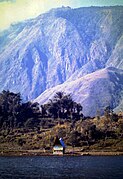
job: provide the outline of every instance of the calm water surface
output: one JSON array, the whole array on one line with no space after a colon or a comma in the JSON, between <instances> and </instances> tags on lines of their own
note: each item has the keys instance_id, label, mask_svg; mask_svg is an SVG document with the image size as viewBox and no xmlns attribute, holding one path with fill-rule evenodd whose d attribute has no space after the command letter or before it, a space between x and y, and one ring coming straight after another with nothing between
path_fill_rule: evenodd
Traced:
<instances>
[{"instance_id":1,"label":"calm water surface","mask_svg":"<svg viewBox=\"0 0 123 179\"><path fill-rule=\"evenodd\" d=\"M38 157L0 157L0 179L40 179L38 178L45 179L58 179L68 179L119 179L123 179L123 156L116 156L112 157L112 156L108 157L100 156L81 156L77 157L65 156L61 157L53 156L47 157L42 156Z\"/></svg>"}]
</instances>

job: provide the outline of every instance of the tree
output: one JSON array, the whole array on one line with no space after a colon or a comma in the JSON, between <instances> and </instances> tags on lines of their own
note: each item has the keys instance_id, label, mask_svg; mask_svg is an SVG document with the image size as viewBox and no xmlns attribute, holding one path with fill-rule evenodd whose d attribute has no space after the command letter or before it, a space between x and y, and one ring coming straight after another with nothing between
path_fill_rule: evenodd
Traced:
<instances>
[{"instance_id":1,"label":"tree","mask_svg":"<svg viewBox=\"0 0 123 179\"><path fill-rule=\"evenodd\" d=\"M114 114L112 110L111 115L110 117L112 122L117 122L119 118L117 114L115 112Z\"/></svg>"},{"instance_id":2,"label":"tree","mask_svg":"<svg viewBox=\"0 0 123 179\"><path fill-rule=\"evenodd\" d=\"M35 118L37 117L38 105L37 103L32 104L31 102L22 103L22 102L21 98L20 93L14 93L9 91L5 91L5 90L0 93L0 126L5 126L6 123L6 127L14 128L18 126L23 126L23 125L27 119L31 118ZM4 125L3 124L4 122Z\"/></svg>"},{"instance_id":3,"label":"tree","mask_svg":"<svg viewBox=\"0 0 123 179\"><path fill-rule=\"evenodd\" d=\"M99 122L100 119L100 110L97 110L96 113L96 117Z\"/></svg>"},{"instance_id":4,"label":"tree","mask_svg":"<svg viewBox=\"0 0 123 179\"><path fill-rule=\"evenodd\" d=\"M12 127L16 126L16 123L19 111L20 111L21 101L20 93L14 93L9 91L5 91L4 89L0 95L0 106L1 114L4 120L4 121L8 121L7 123L9 124L7 125Z\"/></svg>"},{"instance_id":5,"label":"tree","mask_svg":"<svg viewBox=\"0 0 123 179\"><path fill-rule=\"evenodd\" d=\"M79 131L72 131L69 135L69 137L67 143L73 147L73 153L74 151L74 147L79 145L79 140L78 140L80 135L81 134L77 132Z\"/></svg>"},{"instance_id":6,"label":"tree","mask_svg":"<svg viewBox=\"0 0 123 179\"><path fill-rule=\"evenodd\" d=\"M64 99L65 95L64 92L56 92L55 96L54 96L53 100L51 100L52 105L53 107L53 111L54 109L55 108L57 115L58 118L63 118L64 114Z\"/></svg>"},{"instance_id":7,"label":"tree","mask_svg":"<svg viewBox=\"0 0 123 179\"><path fill-rule=\"evenodd\" d=\"M104 114L107 120L108 119L110 118L110 114L111 110L110 106L107 106L104 110Z\"/></svg>"},{"instance_id":8,"label":"tree","mask_svg":"<svg viewBox=\"0 0 123 179\"><path fill-rule=\"evenodd\" d=\"M41 113L42 117L45 117L46 113L47 115L46 109L46 105L42 105L40 106L41 108Z\"/></svg>"},{"instance_id":9,"label":"tree","mask_svg":"<svg viewBox=\"0 0 123 179\"><path fill-rule=\"evenodd\" d=\"M19 138L17 142L18 145L22 147L26 142L23 138Z\"/></svg>"},{"instance_id":10,"label":"tree","mask_svg":"<svg viewBox=\"0 0 123 179\"><path fill-rule=\"evenodd\" d=\"M57 92L53 98L54 99L50 99L48 103L44 105L42 105L42 111L43 115L46 113L48 117L53 117L54 119L57 118L61 118L65 119L65 118L69 119L67 118L74 119L80 119L80 116L82 116L82 108L81 104L79 104L73 101L71 96L70 94L66 94L62 92Z\"/></svg>"},{"instance_id":11,"label":"tree","mask_svg":"<svg viewBox=\"0 0 123 179\"><path fill-rule=\"evenodd\" d=\"M34 113L39 113L39 103L37 102L33 103L32 102L31 107Z\"/></svg>"},{"instance_id":12,"label":"tree","mask_svg":"<svg viewBox=\"0 0 123 179\"><path fill-rule=\"evenodd\" d=\"M80 116L82 115L82 109L83 109L80 103L76 105L77 107L76 106L77 110L77 116L80 120Z\"/></svg>"}]
</instances>

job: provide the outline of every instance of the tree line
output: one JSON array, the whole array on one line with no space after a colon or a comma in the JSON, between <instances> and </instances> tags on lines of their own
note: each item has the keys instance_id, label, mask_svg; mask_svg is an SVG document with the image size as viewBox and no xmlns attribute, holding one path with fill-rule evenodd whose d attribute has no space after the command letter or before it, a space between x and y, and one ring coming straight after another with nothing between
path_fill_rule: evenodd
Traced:
<instances>
[{"instance_id":1,"label":"tree line","mask_svg":"<svg viewBox=\"0 0 123 179\"><path fill-rule=\"evenodd\" d=\"M22 101L20 93L15 93L8 91L3 90L0 94L0 128L3 132L3 136L7 136L10 133L21 128L22 131L26 132L31 131L27 129L36 129L37 134L42 132L43 130L52 128L59 122L59 125L53 129L52 134L49 134L49 137L45 135L41 138L42 146L44 142L47 146L51 141L57 134L60 137L64 138L67 145L76 146L87 146L92 145L101 140L107 140L107 138L112 140L115 139L120 139L123 130L123 126L122 122L114 123L118 121L122 117L117 115L111 110L110 106L106 107L104 111L104 115L102 118L98 113L96 124L91 118L86 120L82 113L82 105L73 101L71 96L69 93L68 95L63 92L58 92L54 95L53 99L49 100L45 105L39 105L39 103L25 102ZM26 141L20 138L19 141L19 145ZM63 127L60 124L64 124ZM14 128L16 130L10 130ZM2 139L5 140L10 140L8 139ZM102 126L101 128L98 126ZM11 136L10 139L11 141ZM113 140L112 143L113 145Z\"/></svg>"},{"instance_id":2,"label":"tree line","mask_svg":"<svg viewBox=\"0 0 123 179\"><path fill-rule=\"evenodd\" d=\"M6 129L7 128L22 127L24 124L28 119L33 117L34 118L36 117L32 107L32 103L30 102L22 103L22 101L20 93L15 93L8 91L3 90L1 94L0 92L0 128Z\"/></svg>"},{"instance_id":3,"label":"tree line","mask_svg":"<svg viewBox=\"0 0 123 179\"><path fill-rule=\"evenodd\" d=\"M61 92L57 92L52 100L49 100L48 104L40 105L36 102L37 103L27 102L23 103L21 97L20 93L15 93L8 91L3 90L0 94L0 128L14 128L28 126L32 127L39 126L41 123L41 119L49 118L56 119L72 119L76 120L81 118L82 117L83 117L81 104L79 104L73 101L71 95L66 95L65 93Z\"/></svg>"},{"instance_id":4,"label":"tree line","mask_svg":"<svg viewBox=\"0 0 123 179\"><path fill-rule=\"evenodd\" d=\"M41 111L42 117L50 117L56 119L56 118L65 119L74 119L78 120L82 117L83 117L82 111L82 107L81 104L77 103L76 102L72 100L72 98L70 94L67 95L63 92L57 92L54 96L54 98L49 100L49 102L47 104L41 105Z\"/></svg>"}]
</instances>

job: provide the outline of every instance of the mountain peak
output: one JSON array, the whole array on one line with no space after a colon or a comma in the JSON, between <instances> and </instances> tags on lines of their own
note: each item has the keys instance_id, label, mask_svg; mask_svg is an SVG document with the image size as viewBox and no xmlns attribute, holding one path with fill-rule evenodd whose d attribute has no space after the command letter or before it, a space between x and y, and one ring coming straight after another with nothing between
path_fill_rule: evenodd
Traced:
<instances>
[{"instance_id":1,"label":"mountain peak","mask_svg":"<svg viewBox=\"0 0 123 179\"><path fill-rule=\"evenodd\" d=\"M87 108L87 104L91 103L95 106L94 100L95 94L92 99L89 94L94 94L96 93L92 90L97 88L93 84L97 84L107 93L99 90L102 94L101 95L106 95L109 103L115 108L120 103L119 100L121 93L122 80L121 80L123 65L122 61L123 55L122 51L123 35L123 7L114 7L91 7L72 9L69 7L62 7L57 9L53 9L48 12L41 15L36 18L17 24L5 31L0 33L0 91L10 89L8 90L15 92L20 92L24 100L32 100L36 98L41 94L45 95L45 90L51 95L50 91L61 88L66 89L72 93L76 100L78 100L83 92L83 99L91 101L87 103L82 102ZM90 107L91 111L87 112L85 109L85 114L91 115L95 114L95 107L93 111ZM112 85L116 85L116 91L112 91L113 87ZM117 93L118 83L117 79L119 79L119 90ZM108 86L104 88L102 84L109 84ZM113 101L110 93L116 93L113 96ZM101 101L97 107L101 108ZM102 96L100 100L104 100ZM95 95L100 95L99 93Z\"/></svg>"}]
</instances>

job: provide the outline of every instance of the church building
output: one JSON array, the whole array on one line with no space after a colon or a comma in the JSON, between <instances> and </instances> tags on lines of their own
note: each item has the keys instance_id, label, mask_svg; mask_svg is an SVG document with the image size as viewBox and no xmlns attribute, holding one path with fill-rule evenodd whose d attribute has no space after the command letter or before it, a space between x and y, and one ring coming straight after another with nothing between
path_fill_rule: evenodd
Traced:
<instances>
[{"instance_id":1,"label":"church building","mask_svg":"<svg viewBox=\"0 0 123 179\"><path fill-rule=\"evenodd\" d=\"M62 138L58 139L60 138L56 137L53 148L53 154L56 155L63 155L65 152L65 146L64 142Z\"/></svg>"}]
</instances>

